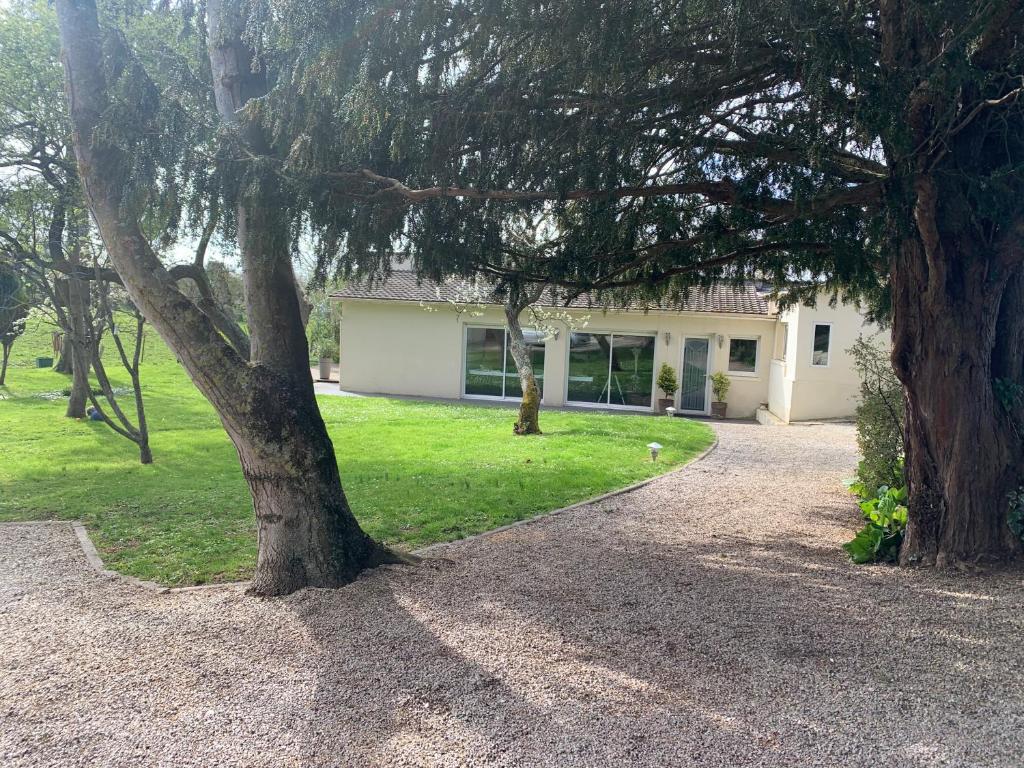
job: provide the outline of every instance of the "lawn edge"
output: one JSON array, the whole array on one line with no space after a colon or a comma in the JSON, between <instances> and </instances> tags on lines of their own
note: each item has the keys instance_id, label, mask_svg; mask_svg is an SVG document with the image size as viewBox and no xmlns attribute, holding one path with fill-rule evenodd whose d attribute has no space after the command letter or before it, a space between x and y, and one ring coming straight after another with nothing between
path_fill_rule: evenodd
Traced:
<instances>
[{"instance_id":1,"label":"lawn edge","mask_svg":"<svg viewBox=\"0 0 1024 768\"><path fill-rule=\"evenodd\" d=\"M513 529L536 523L554 516L570 512L581 507L632 492L675 473L684 471L703 460L719 446L719 434L712 428L714 440L704 451L680 466L636 483L589 498L558 509L540 513L534 516L476 534L446 542L439 542L411 551L416 556L428 555L435 550L459 545L492 536ZM2 524L7 525L36 524L70 525L90 568L104 577L122 581L136 587L161 594L173 594L247 586L249 581L229 581L180 587L168 587L155 582L144 580L106 568L85 526L80 521L10 521Z\"/></svg>"},{"instance_id":2,"label":"lawn edge","mask_svg":"<svg viewBox=\"0 0 1024 768\"><path fill-rule=\"evenodd\" d=\"M705 450L682 465L663 473L658 474L636 483L589 498L558 509L540 513L534 516L479 533L450 541L434 543L412 551L412 555L421 556L428 555L435 550L459 545L492 536L509 530L543 521L548 518L570 512L582 507L632 492L678 472L683 472L703 460L719 446L719 434L712 428L714 440Z\"/></svg>"}]
</instances>

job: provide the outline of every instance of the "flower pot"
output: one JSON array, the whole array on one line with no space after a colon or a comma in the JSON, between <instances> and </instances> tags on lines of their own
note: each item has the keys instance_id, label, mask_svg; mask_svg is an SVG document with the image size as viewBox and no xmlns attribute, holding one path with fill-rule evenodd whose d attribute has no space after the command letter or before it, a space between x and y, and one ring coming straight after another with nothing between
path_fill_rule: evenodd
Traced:
<instances>
[{"instance_id":1,"label":"flower pot","mask_svg":"<svg viewBox=\"0 0 1024 768\"><path fill-rule=\"evenodd\" d=\"M723 402L711 402L711 413L712 417L725 420L727 412L727 403Z\"/></svg>"},{"instance_id":2,"label":"flower pot","mask_svg":"<svg viewBox=\"0 0 1024 768\"><path fill-rule=\"evenodd\" d=\"M322 381L329 381L331 377L333 362L330 358L319 358L319 379Z\"/></svg>"},{"instance_id":3,"label":"flower pot","mask_svg":"<svg viewBox=\"0 0 1024 768\"><path fill-rule=\"evenodd\" d=\"M665 413L666 409L674 405L674 399L670 398L660 398L657 400L658 412L661 413Z\"/></svg>"}]
</instances>

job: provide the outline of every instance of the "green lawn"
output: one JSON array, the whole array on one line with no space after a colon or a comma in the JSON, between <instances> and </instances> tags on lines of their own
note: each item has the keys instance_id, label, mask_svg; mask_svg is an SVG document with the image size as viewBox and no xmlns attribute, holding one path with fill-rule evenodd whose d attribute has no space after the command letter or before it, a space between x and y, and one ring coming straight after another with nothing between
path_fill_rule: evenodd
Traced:
<instances>
[{"instance_id":1,"label":"green lawn","mask_svg":"<svg viewBox=\"0 0 1024 768\"><path fill-rule=\"evenodd\" d=\"M246 578L255 558L255 528L250 502L234 451L212 410L156 336L148 337L143 376L155 464L146 468L138 464L135 447L100 423L64 419L66 376L33 368L35 357L50 354L50 328L35 318L16 345L6 387L0 387L0 520L77 519L86 523L106 564L118 571L174 586ZM512 409L363 398L321 397L320 404L335 445L345 487L357 517L370 534L396 547L409 549L486 530L621 487L685 463L712 443L713 433L706 425L681 419L590 413L542 413L543 437L514 438ZM657 465L652 463L645 445L654 440L665 446ZM108 343L111 373L118 371Z\"/></svg>"}]
</instances>

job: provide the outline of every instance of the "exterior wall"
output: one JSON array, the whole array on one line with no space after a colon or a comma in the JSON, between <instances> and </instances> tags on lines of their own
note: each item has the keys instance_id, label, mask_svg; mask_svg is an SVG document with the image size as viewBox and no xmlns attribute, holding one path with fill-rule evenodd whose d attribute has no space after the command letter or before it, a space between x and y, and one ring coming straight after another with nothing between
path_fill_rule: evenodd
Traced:
<instances>
[{"instance_id":1,"label":"exterior wall","mask_svg":"<svg viewBox=\"0 0 1024 768\"><path fill-rule=\"evenodd\" d=\"M342 307L340 358L340 389L358 392L449 398L460 397L462 345L462 334L459 319L454 312L442 308L435 312L428 312L416 304L404 304L396 302L344 301Z\"/></svg>"},{"instance_id":2,"label":"exterior wall","mask_svg":"<svg viewBox=\"0 0 1024 768\"><path fill-rule=\"evenodd\" d=\"M428 311L415 303L363 300L342 301L340 388L358 392L452 398L462 397L465 326L472 325L505 326L501 308L489 306L481 317L458 315L445 305L437 305L436 311ZM615 332L656 335L654 373L666 362L680 373L683 336L699 336L712 339L709 348L709 373L724 370L733 382L728 398L730 417L752 417L759 405L767 402L770 361L775 344L775 318L694 313L593 312L572 312L578 330L594 333ZM546 343L543 403L549 406L566 405L570 332L564 324L554 322L560 333ZM727 370L729 339L733 336L758 339L757 371L753 374L730 374ZM652 405L663 395L660 391L652 391ZM527 313L522 320L527 327L533 322Z\"/></svg>"},{"instance_id":3,"label":"exterior wall","mask_svg":"<svg viewBox=\"0 0 1024 768\"><path fill-rule=\"evenodd\" d=\"M872 336L879 332L877 327L865 321L864 317L851 305L828 306L827 298L821 298L817 307L795 306L779 315L780 335L782 322L789 324L788 343L784 360L776 358L772 363L769 404L770 410L783 421L800 421L853 416L859 397L859 380L847 351L861 335ZM812 365L813 336L815 324L831 324L831 338L829 364L825 367Z\"/></svg>"}]
</instances>

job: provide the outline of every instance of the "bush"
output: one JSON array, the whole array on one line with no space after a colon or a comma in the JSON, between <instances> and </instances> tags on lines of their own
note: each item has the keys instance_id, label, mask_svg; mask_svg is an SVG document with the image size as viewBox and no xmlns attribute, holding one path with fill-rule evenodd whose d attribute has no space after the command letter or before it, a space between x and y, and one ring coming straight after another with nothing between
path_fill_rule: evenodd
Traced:
<instances>
[{"instance_id":1,"label":"bush","mask_svg":"<svg viewBox=\"0 0 1024 768\"><path fill-rule=\"evenodd\" d=\"M334 361L339 361L340 327L340 316L336 303L332 302L327 291L323 290L307 292L307 300L312 304L307 325L307 336L311 353L313 359L322 358L328 358Z\"/></svg>"},{"instance_id":2,"label":"bush","mask_svg":"<svg viewBox=\"0 0 1024 768\"><path fill-rule=\"evenodd\" d=\"M729 390L731 386L731 381L723 372L719 371L711 375L711 379L712 389L716 402L725 402Z\"/></svg>"},{"instance_id":3,"label":"bush","mask_svg":"<svg viewBox=\"0 0 1024 768\"><path fill-rule=\"evenodd\" d=\"M905 505L907 494L905 488L890 488L882 486L875 497L864 500L859 505L868 524L853 538L855 539L842 546L854 562L859 564L897 561L907 522L908 511ZM863 491L863 486L855 485L850 487L854 492Z\"/></svg>"},{"instance_id":4,"label":"bush","mask_svg":"<svg viewBox=\"0 0 1024 768\"><path fill-rule=\"evenodd\" d=\"M904 404L903 389L892 367L888 350L879 342L861 338L848 350L861 381L860 389L861 401L856 410L856 425L858 446L862 457L857 474L869 497L874 497L881 487L903 487L905 483L903 473L904 444L903 440L904 420Z\"/></svg>"},{"instance_id":5,"label":"bush","mask_svg":"<svg viewBox=\"0 0 1024 768\"><path fill-rule=\"evenodd\" d=\"M1017 537L1024 541L1024 485L1013 491L1009 492L1008 497L1009 504L1008 515L1008 523L1011 530Z\"/></svg>"},{"instance_id":6,"label":"bush","mask_svg":"<svg viewBox=\"0 0 1024 768\"><path fill-rule=\"evenodd\" d=\"M672 398L678 389L678 384L675 369L666 363L663 363L658 374L657 383L658 388L665 394L666 398Z\"/></svg>"}]
</instances>

